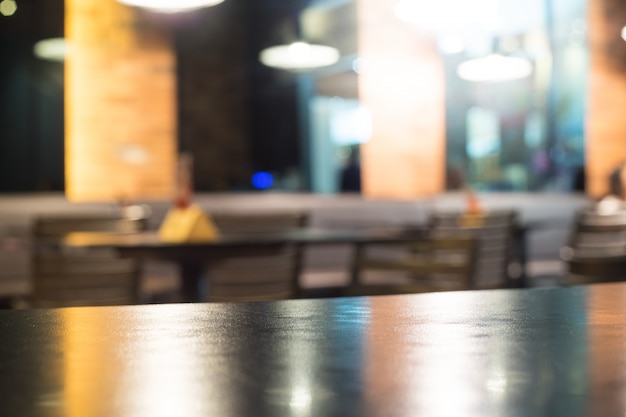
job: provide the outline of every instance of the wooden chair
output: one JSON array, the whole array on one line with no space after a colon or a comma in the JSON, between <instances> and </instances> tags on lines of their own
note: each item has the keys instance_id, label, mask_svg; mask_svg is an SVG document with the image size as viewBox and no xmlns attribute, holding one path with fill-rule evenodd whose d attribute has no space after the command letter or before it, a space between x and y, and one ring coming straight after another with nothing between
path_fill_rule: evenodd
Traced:
<instances>
[{"instance_id":1,"label":"wooden chair","mask_svg":"<svg viewBox=\"0 0 626 417\"><path fill-rule=\"evenodd\" d=\"M502 288L511 287L513 266L516 262L514 254L525 249L516 244L517 222L517 213L512 210L503 210L501 211L491 211L474 214L447 212L433 212L430 217L430 233L433 238L457 238L464 237L477 239L478 245L476 260L476 275L473 288L480 289ZM523 260L518 260L517 269L521 271Z\"/></svg>"},{"instance_id":2,"label":"wooden chair","mask_svg":"<svg viewBox=\"0 0 626 417\"><path fill-rule=\"evenodd\" d=\"M562 285L577 285L604 282L626 281L626 212L623 208L610 212L604 212L594 208L581 211L574 218L568 243L561 251L561 256L567 267L567 272L562 281Z\"/></svg>"},{"instance_id":3,"label":"wooden chair","mask_svg":"<svg viewBox=\"0 0 626 417\"><path fill-rule=\"evenodd\" d=\"M615 212L607 213L600 212L593 209L579 211L573 221L567 246L575 250L591 252L598 250L603 251L614 249L619 250L626 250L626 210L619 210Z\"/></svg>"},{"instance_id":4,"label":"wooden chair","mask_svg":"<svg viewBox=\"0 0 626 417\"><path fill-rule=\"evenodd\" d=\"M33 291L30 303L33 307L56 307L133 304L138 302L139 292L140 264L136 260L120 258L112 249L88 249L80 250L65 248L59 244L60 238L71 232L88 231L130 233L146 230L147 218L132 218L82 216L78 217L62 216L47 216L35 218L32 230L33 240L32 271Z\"/></svg>"},{"instance_id":5,"label":"wooden chair","mask_svg":"<svg viewBox=\"0 0 626 417\"><path fill-rule=\"evenodd\" d=\"M366 243L357 244L352 269L352 281L348 295L366 295L468 290L473 288L477 245L475 238L455 237L453 238L425 238L414 241L370 244ZM386 273L376 279L368 281L366 275L369 271L383 271ZM402 277L392 277L389 272L401 272Z\"/></svg>"},{"instance_id":6,"label":"wooden chair","mask_svg":"<svg viewBox=\"0 0 626 417\"><path fill-rule=\"evenodd\" d=\"M301 260L301 249L299 245L285 243L280 245L234 247L219 253L220 260L212 264L208 271L209 279L207 301L229 302L234 301L261 301L294 298L299 294L298 278ZM274 233L304 227L308 216L302 212L288 213L217 213L212 216L219 230L225 234Z\"/></svg>"},{"instance_id":7,"label":"wooden chair","mask_svg":"<svg viewBox=\"0 0 626 417\"><path fill-rule=\"evenodd\" d=\"M562 281L562 285L580 285L607 282L611 282L626 281L626 252L619 254L611 254L590 256L588 255L577 255L570 258L564 256L567 266L567 272Z\"/></svg>"}]
</instances>

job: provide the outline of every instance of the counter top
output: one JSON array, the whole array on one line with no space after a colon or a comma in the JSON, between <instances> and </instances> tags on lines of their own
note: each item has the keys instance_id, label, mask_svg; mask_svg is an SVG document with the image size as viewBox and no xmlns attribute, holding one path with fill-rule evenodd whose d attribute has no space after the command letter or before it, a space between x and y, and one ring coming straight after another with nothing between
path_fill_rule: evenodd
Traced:
<instances>
[{"instance_id":1,"label":"counter top","mask_svg":"<svg viewBox=\"0 0 626 417\"><path fill-rule=\"evenodd\" d=\"M480 291L231 304L183 304L0 311L0 403L3 417L34 416L154 417L159 416L429 416L621 416L626 411L626 283L564 288Z\"/></svg>"}]
</instances>

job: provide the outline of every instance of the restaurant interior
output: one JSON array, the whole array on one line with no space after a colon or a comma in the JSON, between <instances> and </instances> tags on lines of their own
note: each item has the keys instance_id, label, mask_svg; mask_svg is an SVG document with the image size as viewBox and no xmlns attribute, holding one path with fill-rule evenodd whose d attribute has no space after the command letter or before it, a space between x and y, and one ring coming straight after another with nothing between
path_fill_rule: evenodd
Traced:
<instances>
[{"instance_id":1,"label":"restaurant interior","mask_svg":"<svg viewBox=\"0 0 626 417\"><path fill-rule=\"evenodd\" d=\"M514 210L525 236L524 285L558 285L567 268L561 254L570 241L575 214L609 192L610 175L623 161L619 99L622 83L620 60L626 45L615 25L620 7L610 2L535 0L522 7L512 0L481 0L464 4L402 1L390 6L374 1L227 1L213 6L170 12L109 1L99 6L95 2L51 0L34 2L3 1L2 42L5 57L0 65L5 86L2 90L0 177L3 248L2 294L10 305L32 292L34 225L38 217L54 215L119 215L125 206L137 205L150 211L146 229L158 230L175 198L180 154L190 157L192 200L210 217L216 211L304 211L308 227L357 229L429 227L435 211L466 212L474 196L480 210ZM305 288L346 287L355 249L350 245L306 245L300 265L300 280ZM174 300L178 278L176 264L145 260L142 283L149 299L169 288ZM286 52L289 62L267 63L268 52L297 43L308 50ZM312 45L322 47L322 63L299 62Z\"/></svg>"},{"instance_id":2,"label":"restaurant interior","mask_svg":"<svg viewBox=\"0 0 626 417\"><path fill-rule=\"evenodd\" d=\"M604 345L580 330L580 317L588 312L587 325L618 338L615 327L624 313L618 303L626 270L626 117L626 3L616 0L91 0L0 0L0 369L26 370L41 383L27 385L28 396L7 399L11 415L218 415L452 415L497 415L504 410L532 416L548 409L572 416L587 405L601 416L623 411L617 384L608 391L612 399L603 404L601 390L614 376L609 359L618 356L619 340ZM159 344L159 330L174 335L173 324L197 344L164 361L182 370L174 375L212 390L203 400L200 390L178 391L164 382L141 390L153 369L144 362L128 373L133 332L147 332L149 357L159 361L174 351ZM528 348L528 361L514 366L515 348L502 353L501 376L486 375L484 393L470 374L497 346L497 342L477 343L481 324L492 338L519 331L520 338L545 338L551 349ZM402 329L389 340L392 351L417 371L433 371L419 385L426 397L413 401L404 396L416 388L407 372L396 376L381 341L391 329ZM44 353L35 366L30 353L2 344L3 336L39 342ZM460 373L458 408L444 408L442 396L456 387L445 372ZM46 339L27 330L27 320L67 329L65 339L48 329ZM317 364L337 378L316 379L314 371L296 367L299 351L305 364ZM115 371L136 377L122 396L114 385ZM108 352L122 359L110 369L88 364ZM205 364L207 376L231 381L222 388L193 372L195 362ZM64 369L59 376L38 373L44 356ZM239 357L241 369L233 370L206 353L213 348L219 357ZM452 354L470 360L483 347L475 365L444 365ZM557 356L571 371L543 377ZM592 359L564 342L574 332ZM80 354L76 363L54 356L55 349ZM262 382L266 371L279 378L274 392ZM541 381L550 394L532 392L530 381ZM585 397L587 403L562 398L556 382L568 395ZM257 371L246 368L245 355L261 362ZM121 396L117 404L101 402L107 392ZM102 373L104 382L72 385ZM340 356L320 360L322 346ZM312 325L302 339L288 333ZM177 394L156 400L166 385ZM508 327L491 317L526 323ZM370 325L353 341L340 331L357 332ZM101 334L88 330L91 324L105 326ZM476 326L463 333L463 317ZM247 395L245 402L237 403L237 388ZM270 364L283 360L293 372ZM0 393L11 385L0 376ZM540 325L542 313L556 322ZM460 350L442 348L454 339ZM256 337L262 353L252 353ZM571 355L558 357L558 346ZM326 314L335 324L324 327ZM434 337L425 343L416 334Z\"/></svg>"}]
</instances>

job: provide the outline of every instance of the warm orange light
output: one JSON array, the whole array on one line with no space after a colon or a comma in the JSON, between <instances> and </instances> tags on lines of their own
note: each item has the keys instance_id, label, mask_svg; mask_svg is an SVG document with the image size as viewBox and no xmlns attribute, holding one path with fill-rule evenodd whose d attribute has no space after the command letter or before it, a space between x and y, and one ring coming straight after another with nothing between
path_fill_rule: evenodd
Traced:
<instances>
[{"instance_id":1,"label":"warm orange light","mask_svg":"<svg viewBox=\"0 0 626 417\"><path fill-rule=\"evenodd\" d=\"M71 328L75 331L64 333L63 338L64 366L64 396L63 401L64 407L63 414L69 417L78 417L92 414L96 411L103 411L103 407L98 399L101 394L106 398L112 398L111 385L101 376L107 372L112 372L114 364L98 358L114 356L113 343L105 344L92 343L102 332L105 322L95 309L84 309L80 311L76 309L64 309L59 311L67 328Z\"/></svg>"},{"instance_id":2,"label":"warm orange light","mask_svg":"<svg viewBox=\"0 0 626 417\"><path fill-rule=\"evenodd\" d=\"M359 0L359 93L361 101L370 111L372 123L372 139L361 146L363 189L365 196L387 198L410 198L437 193L444 189L445 140L445 90L443 64L432 39L425 38L411 26L399 23L393 12L393 2L381 0Z\"/></svg>"},{"instance_id":3,"label":"warm orange light","mask_svg":"<svg viewBox=\"0 0 626 417\"><path fill-rule=\"evenodd\" d=\"M174 189L176 153L176 141L175 62L169 36L160 29L134 23L139 18L134 10L113 1L85 0L66 0L66 39L72 46L72 52L66 60L66 195L72 201L109 201L119 199L157 199L170 198Z\"/></svg>"},{"instance_id":4,"label":"warm orange light","mask_svg":"<svg viewBox=\"0 0 626 417\"><path fill-rule=\"evenodd\" d=\"M589 46L590 62L589 75L589 84L585 125L585 158L586 190L592 197L601 197L609 191L609 178L613 170L626 161L626 120L623 116L623 110L626 106L626 80L620 65L616 65L616 59L609 51L620 43L622 39L616 39L613 23L605 12L605 2L600 0L593 0L588 2Z\"/></svg>"}]
</instances>

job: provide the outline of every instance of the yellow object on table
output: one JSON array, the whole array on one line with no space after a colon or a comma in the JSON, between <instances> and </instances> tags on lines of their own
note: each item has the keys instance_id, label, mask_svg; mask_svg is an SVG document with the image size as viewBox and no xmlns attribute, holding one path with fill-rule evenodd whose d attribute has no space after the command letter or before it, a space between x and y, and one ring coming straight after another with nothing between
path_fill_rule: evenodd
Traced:
<instances>
[{"instance_id":1,"label":"yellow object on table","mask_svg":"<svg viewBox=\"0 0 626 417\"><path fill-rule=\"evenodd\" d=\"M172 208L167 214L158 232L159 237L162 241L175 243L182 242L208 242L217 240L220 235L218 229L208 214L203 211L199 206L193 204L184 208Z\"/></svg>"}]
</instances>

